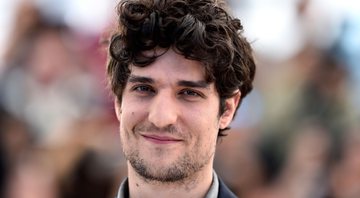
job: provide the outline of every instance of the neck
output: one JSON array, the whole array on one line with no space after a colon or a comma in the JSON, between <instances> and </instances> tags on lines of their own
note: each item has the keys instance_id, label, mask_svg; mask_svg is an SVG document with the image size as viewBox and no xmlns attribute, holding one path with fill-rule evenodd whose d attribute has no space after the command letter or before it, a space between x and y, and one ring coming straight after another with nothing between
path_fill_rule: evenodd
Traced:
<instances>
[{"instance_id":1,"label":"neck","mask_svg":"<svg viewBox=\"0 0 360 198\"><path fill-rule=\"evenodd\" d=\"M197 198L204 197L208 191L211 185L213 176L213 169L212 164L203 168L203 169L191 176L183 180L175 182L169 182L151 181L147 180L138 174L136 172L128 162L128 170L129 192L131 198L137 198L141 197L143 198L152 197L156 197L160 198L165 197L187 197L185 198L192 197Z\"/></svg>"}]
</instances>

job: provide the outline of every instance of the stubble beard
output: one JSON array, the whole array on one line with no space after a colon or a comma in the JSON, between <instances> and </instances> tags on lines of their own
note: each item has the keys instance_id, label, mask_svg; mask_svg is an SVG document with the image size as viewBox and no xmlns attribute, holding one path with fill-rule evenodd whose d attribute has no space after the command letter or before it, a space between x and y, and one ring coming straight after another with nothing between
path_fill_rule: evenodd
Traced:
<instances>
[{"instance_id":1,"label":"stubble beard","mask_svg":"<svg viewBox=\"0 0 360 198\"><path fill-rule=\"evenodd\" d=\"M180 156L174 161L168 165L164 166L160 164L155 164L151 163L142 157L138 148L137 148L132 145L125 146L124 142L122 142L123 148L123 152L126 158L134 170L139 175L147 182L174 183L183 183L188 180L196 180L196 173L202 170L204 166L208 164L214 155L215 149L205 153L201 153L200 150L201 145L198 144L199 142L195 145L194 150L189 151ZM127 137L125 138L129 138L127 133ZM166 155L163 156L166 157Z\"/></svg>"},{"instance_id":2,"label":"stubble beard","mask_svg":"<svg viewBox=\"0 0 360 198\"><path fill-rule=\"evenodd\" d=\"M132 167L145 181L150 182L173 183L178 182L182 182L186 180L199 171L205 166L205 163L194 163L193 159L187 155L182 156L173 163L167 166L168 167L154 166L150 165L147 161L140 157L138 153L134 153L126 156L130 163Z\"/></svg>"}]
</instances>

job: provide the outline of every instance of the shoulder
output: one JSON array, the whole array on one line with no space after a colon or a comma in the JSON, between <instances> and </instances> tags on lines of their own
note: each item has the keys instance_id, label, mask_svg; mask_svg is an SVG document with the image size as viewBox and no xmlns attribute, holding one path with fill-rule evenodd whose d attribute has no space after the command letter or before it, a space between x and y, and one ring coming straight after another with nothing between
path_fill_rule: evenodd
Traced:
<instances>
[{"instance_id":1,"label":"shoulder","mask_svg":"<svg viewBox=\"0 0 360 198\"><path fill-rule=\"evenodd\" d=\"M218 198L238 198L226 185L219 177L218 181L219 179L219 189Z\"/></svg>"}]
</instances>

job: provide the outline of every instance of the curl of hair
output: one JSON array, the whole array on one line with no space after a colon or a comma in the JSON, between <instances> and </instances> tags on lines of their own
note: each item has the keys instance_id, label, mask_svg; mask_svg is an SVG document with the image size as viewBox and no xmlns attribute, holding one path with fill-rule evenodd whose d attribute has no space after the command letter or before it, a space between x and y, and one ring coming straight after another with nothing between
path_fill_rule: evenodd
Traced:
<instances>
[{"instance_id":1,"label":"curl of hair","mask_svg":"<svg viewBox=\"0 0 360 198\"><path fill-rule=\"evenodd\" d=\"M252 89L252 83L255 73L255 64L251 47L246 38L242 36L243 27L238 19L232 17L214 0L124 0L117 6L117 11L119 16L117 32L113 35L110 42L109 51L110 56L107 67L107 72L109 79L109 84L116 97L121 101L122 93L130 73L129 64L144 67L154 62L159 55L155 51L156 48L162 48L167 49L171 48L188 59L196 60L204 64L206 75L207 82L214 82L220 97L221 102L220 107L220 114L225 111L224 100L232 96L236 90L240 90L242 100ZM222 129L218 134L222 137ZM145 53L152 50L155 53Z\"/></svg>"}]
</instances>

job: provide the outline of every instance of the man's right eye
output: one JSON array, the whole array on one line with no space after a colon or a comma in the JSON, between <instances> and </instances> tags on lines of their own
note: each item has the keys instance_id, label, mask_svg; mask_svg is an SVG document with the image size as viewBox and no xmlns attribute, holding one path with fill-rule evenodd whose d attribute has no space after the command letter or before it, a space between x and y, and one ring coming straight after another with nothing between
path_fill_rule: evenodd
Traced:
<instances>
[{"instance_id":1,"label":"man's right eye","mask_svg":"<svg viewBox=\"0 0 360 198\"><path fill-rule=\"evenodd\" d=\"M135 85L132 89L132 90L141 94L151 94L155 93L155 91L151 86L145 85Z\"/></svg>"}]
</instances>

